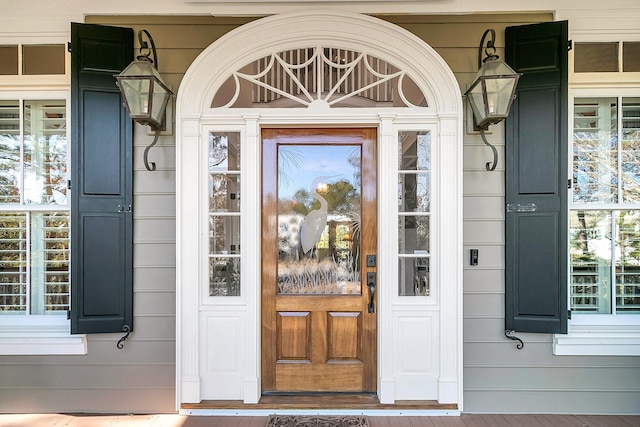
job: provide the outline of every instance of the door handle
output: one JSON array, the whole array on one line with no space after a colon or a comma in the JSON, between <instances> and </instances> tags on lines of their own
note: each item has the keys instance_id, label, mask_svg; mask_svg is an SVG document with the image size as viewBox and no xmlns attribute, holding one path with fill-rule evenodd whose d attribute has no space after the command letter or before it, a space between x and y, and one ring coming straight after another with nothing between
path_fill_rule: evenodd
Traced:
<instances>
[{"instance_id":1,"label":"door handle","mask_svg":"<svg viewBox=\"0 0 640 427\"><path fill-rule=\"evenodd\" d=\"M376 272L367 272L367 286L369 290L370 297L368 305L368 313L375 313L375 307L374 302L375 298L376 278Z\"/></svg>"}]
</instances>

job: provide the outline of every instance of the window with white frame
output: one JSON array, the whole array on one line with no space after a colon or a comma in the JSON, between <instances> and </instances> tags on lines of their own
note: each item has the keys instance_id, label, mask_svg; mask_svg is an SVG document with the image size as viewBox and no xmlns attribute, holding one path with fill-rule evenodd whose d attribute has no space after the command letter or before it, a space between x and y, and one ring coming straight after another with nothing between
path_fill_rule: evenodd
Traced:
<instances>
[{"instance_id":1,"label":"window with white frame","mask_svg":"<svg viewBox=\"0 0 640 427\"><path fill-rule=\"evenodd\" d=\"M570 230L570 306L573 313L622 314L640 313L640 97L575 97L573 104L573 194L569 216Z\"/></svg>"},{"instance_id":2,"label":"window with white frame","mask_svg":"<svg viewBox=\"0 0 640 427\"><path fill-rule=\"evenodd\" d=\"M554 335L554 355L640 355L640 91L635 89L640 81L640 68L635 53L640 45L637 41L618 41L614 42L576 42L573 54L573 72L570 76L571 93L570 102L571 149L569 155L571 175L569 205L569 306L572 314L567 335Z\"/></svg>"},{"instance_id":3,"label":"window with white frame","mask_svg":"<svg viewBox=\"0 0 640 427\"><path fill-rule=\"evenodd\" d=\"M70 212L68 186L69 63L64 43L52 44L47 39L47 44L0 45L0 355L48 354L86 354L86 339L84 335L70 335L67 311L70 307Z\"/></svg>"},{"instance_id":4,"label":"window with white frame","mask_svg":"<svg viewBox=\"0 0 640 427\"><path fill-rule=\"evenodd\" d=\"M67 118L66 99L41 100L18 99L0 101L0 316L25 315L65 314L69 307L69 208L67 194Z\"/></svg>"}]
</instances>

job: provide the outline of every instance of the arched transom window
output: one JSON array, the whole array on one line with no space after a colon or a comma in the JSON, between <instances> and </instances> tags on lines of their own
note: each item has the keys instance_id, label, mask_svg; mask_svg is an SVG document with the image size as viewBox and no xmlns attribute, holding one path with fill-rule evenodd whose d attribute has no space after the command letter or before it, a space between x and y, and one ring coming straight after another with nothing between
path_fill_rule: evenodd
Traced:
<instances>
[{"instance_id":1,"label":"arched transom window","mask_svg":"<svg viewBox=\"0 0 640 427\"><path fill-rule=\"evenodd\" d=\"M333 107L426 107L427 103L424 95L416 83L404 71L381 59L359 51L323 46L312 46L277 52L253 61L232 74L216 93L211 106L215 108L231 108L280 107L303 108L318 104Z\"/></svg>"}]
</instances>

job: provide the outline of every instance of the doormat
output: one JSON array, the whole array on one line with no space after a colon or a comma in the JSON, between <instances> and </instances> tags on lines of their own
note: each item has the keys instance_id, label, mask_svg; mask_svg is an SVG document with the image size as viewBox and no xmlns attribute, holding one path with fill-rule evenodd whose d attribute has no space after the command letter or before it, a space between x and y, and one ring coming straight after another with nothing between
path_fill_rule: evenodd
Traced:
<instances>
[{"instance_id":1,"label":"doormat","mask_svg":"<svg viewBox=\"0 0 640 427\"><path fill-rule=\"evenodd\" d=\"M311 416L289 415L270 415L266 427L370 427L366 416L325 416L315 415Z\"/></svg>"}]
</instances>

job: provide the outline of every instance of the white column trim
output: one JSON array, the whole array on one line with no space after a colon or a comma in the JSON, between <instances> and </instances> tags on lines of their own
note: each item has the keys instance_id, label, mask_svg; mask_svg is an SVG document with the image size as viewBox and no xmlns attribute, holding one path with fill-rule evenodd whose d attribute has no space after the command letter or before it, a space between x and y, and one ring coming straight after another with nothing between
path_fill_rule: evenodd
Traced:
<instances>
[{"instance_id":1,"label":"white column trim","mask_svg":"<svg viewBox=\"0 0 640 427\"><path fill-rule=\"evenodd\" d=\"M393 363L394 350L392 336L393 332L392 311L392 302L397 292L397 286L388 286L398 280L392 273L397 270L383 267L397 263L396 247L385 243L379 237L378 242L378 294L378 369L379 385L378 396L381 403L386 404L393 404L396 396ZM392 123L397 114L387 113L381 113L378 140L378 231L387 224L395 224L397 220L397 201L394 196L397 192L396 172L397 168L389 159L397 158L397 136ZM389 231L396 235L395 239L391 236L388 240L397 240L397 227L389 227Z\"/></svg>"},{"instance_id":2,"label":"white column trim","mask_svg":"<svg viewBox=\"0 0 640 427\"><path fill-rule=\"evenodd\" d=\"M439 274L441 304L440 333L440 349L441 353L439 395L439 403L458 403L458 409L462 410L462 208L462 121L450 118L440 120L439 141L439 166L441 170L434 178L434 190L438 192L439 208L439 223L436 227L439 234L438 270Z\"/></svg>"},{"instance_id":3,"label":"white column trim","mask_svg":"<svg viewBox=\"0 0 640 427\"><path fill-rule=\"evenodd\" d=\"M241 204L242 228L242 242L243 260L241 268L241 275L243 283L249 284L253 283L258 285L252 286L243 286L243 291L246 295L247 313L246 347L246 373L243 388L243 400L245 404L257 403L261 395L260 370L261 344L260 335L261 303L260 268L261 264L260 245L255 245L255 237L261 235L261 216L252 214L261 210L261 192L257 191L253 194L248 194L244 190ZM242 188L260 189L261 154L259 117L257 113L243 114L245 122L245 135L241 149Z\"/></svg>"},{"instance_id":4,"label":"white column trim","mask_svg":"<svg viewBox=\"0 0 640 427\"><path fill-rule=\"evenodd\" d=\"M199 259L200 221L193 221L199 216L200 184L201 180L198 165L200 139L199 122L198 118L184 119L179 123L181 149L176 152L176 164L181 173L176 175L176 229L176 247L177 253L176 278L176 296L177 312L181 314L176 317L176 355L178 409L181 403L200 403L199 350L199 287L192 284L200 283L200 265L193 266L192 261Z\"/></svg>"}]
</instances>

